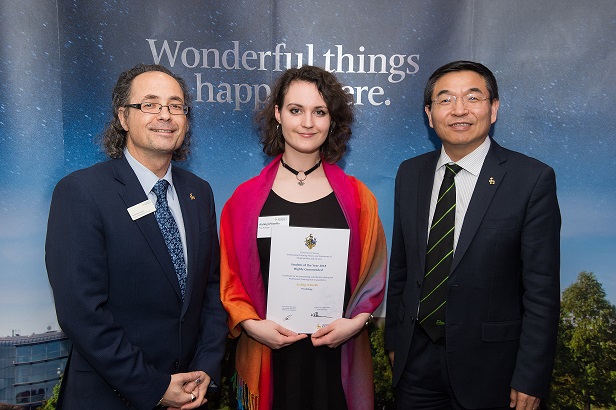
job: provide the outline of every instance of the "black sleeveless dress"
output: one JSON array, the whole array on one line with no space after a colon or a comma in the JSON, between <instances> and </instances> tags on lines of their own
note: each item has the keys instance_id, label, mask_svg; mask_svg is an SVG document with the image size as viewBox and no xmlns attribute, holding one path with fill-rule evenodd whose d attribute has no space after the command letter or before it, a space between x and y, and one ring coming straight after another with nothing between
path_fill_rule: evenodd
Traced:
<instances>
[{"instance_id":1,"label":"black sleeveless dress","mask_svg":"<svg viewBox=\"0 0 616 410\"><path fill-rule=\"evenodd\" d=\"M333 349L326 346L314 347L309 337L284 348L272 350L273 374L273 410L343 410L347 408L341 380L341 346ZM348 224L333 192L324 198L308 203L295 203L287 201L271 191L259 216L290 215L289 226L306 227L348 229ZM263 278L266 290L268 286L271 238L258 238L257 242ZM344 301L344 307L348 304L350 296L350 287L347 279Z\"/></svg>"}]
</instances>

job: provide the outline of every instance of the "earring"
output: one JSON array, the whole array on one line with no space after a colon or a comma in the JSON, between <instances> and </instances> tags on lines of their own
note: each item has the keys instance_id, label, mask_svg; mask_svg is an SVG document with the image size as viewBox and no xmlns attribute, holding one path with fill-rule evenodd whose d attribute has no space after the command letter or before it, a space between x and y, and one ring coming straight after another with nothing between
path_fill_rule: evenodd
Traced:
<instances>
[{"instance_id":1,"label":"earring","mask_svg":"<svg viewBox=\"0 0 616 410\"><path fill-rule=\"evenodd\" d=\"M278 136L282 138L283 136L282 131L280 125L282 124L278 123L276 127L276 131Z\"/></svg>"}]
</instances>

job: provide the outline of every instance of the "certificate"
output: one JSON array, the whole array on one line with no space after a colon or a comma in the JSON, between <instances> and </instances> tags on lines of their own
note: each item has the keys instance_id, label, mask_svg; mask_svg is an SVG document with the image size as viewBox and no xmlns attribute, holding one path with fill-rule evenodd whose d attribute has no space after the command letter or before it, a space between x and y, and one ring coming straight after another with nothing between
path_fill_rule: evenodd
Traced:
<instances>
[{"instance_id":1,"label":"certificate","mask_svg":"<svg viewBox=\"0 0 616 410\"><path fill-rule=\"evenodd\" d=\"M345 229L309 228L277 225L271 227L271 244L267 307L267 318L295 332L311 334L342 316L345 290L350 231Z\"/></svg>"}]
</instances>

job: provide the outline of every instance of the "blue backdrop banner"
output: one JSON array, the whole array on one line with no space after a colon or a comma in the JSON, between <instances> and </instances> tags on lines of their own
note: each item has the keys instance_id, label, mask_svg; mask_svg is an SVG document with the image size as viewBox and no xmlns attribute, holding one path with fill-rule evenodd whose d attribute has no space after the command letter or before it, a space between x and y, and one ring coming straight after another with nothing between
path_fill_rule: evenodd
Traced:
<instances>
[{"instance_id":1,"label":"blue backdrop banner","mask_svg":"<svg viewBox=\"0 0 616 410\"><path fill-rule=\"evenodd\" d=\"M95 141L109 117L111 90L119 73L138 63L161 63L184 77L192 89L194 114L192 155L185 166L211 183L219 210L238 184L256 174L268 160L260 149L253 117L269 92L269 84L286 68L315 63L335 73L353 95L357 117L350 150L342 162L345 171L363 180L376 195L387 236L392 234L394 176L402 160L435 149L439 142L427 124L422 104L423 86L432 71L443 64L460 58L482 62L494 71L500 84L501 106L493 137L502 145L540 159L555 168L563 217L562 240L562 287L570 285L580 271L592 271L603 284L609 299L616 302L616 282L611 255L616 254L616 211L616 184L612 183L616 149L613 103L616 85L613 68L616 64L616 10L612 0L596 0L591 5L572 0L555 2L474 0L325 1L295 2L265 0L227 1L130 1L27 0L0 3L0 275L0 336L37 333L58 328L43 260L43 247L49 203L54 185L63 175L105 159Z\"/></svg>"}]
</instances>

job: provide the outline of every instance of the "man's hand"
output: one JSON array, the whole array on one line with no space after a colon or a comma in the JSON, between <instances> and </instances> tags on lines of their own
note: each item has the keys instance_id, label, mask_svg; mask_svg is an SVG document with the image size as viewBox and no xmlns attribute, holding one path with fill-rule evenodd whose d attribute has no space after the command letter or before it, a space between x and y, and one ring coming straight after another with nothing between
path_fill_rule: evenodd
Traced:
<instances>
[{"instance_id":1,"label":"man's hand","mask_svg":"<svg viewBox=\"0 0 616 410\"><path fill-rule=\"evenodd\" d=\"M184 373L178 373L171 376L171 381L169 386L163 397L161 404L171 409L180 409L185 410L198 408L207 402L205 395L211 379L209 375L202 371L195 371Z\"/></svg>"},{"instance_id":2,"label":"man's hand","mask_svg":"<svg viewBox=\"0 0 616 410\"><path fill-rule=\"evenodd\" d=\"M533 396L530 396L524 393L519 392L512 388L510 395L510 408L518 410L537 410L539 407L541 399Z\"/></svg>"},{"instance_id":3,"label":"man's hand","mask_svg":"<svg viewBox=\"0 0 616 410\"><path fill-rule=\"evenodd\" d=\"M241 326L248 335L259 342L273 349L278 349L289 345L307 337L307 334L298 334L281 326L274 322L269 320L253 320L252 319L241 322Z\"/></svg>"}]
</instances>

